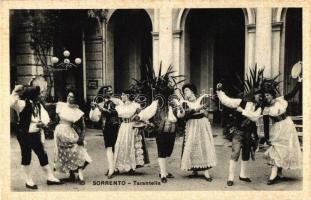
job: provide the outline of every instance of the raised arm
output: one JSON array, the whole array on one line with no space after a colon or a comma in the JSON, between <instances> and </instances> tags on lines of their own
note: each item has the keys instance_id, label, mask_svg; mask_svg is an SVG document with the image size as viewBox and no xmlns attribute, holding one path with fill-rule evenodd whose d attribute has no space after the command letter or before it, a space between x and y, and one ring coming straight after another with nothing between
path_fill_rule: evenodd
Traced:
<instances>
[{"instance_id":1,"label":"raised arm","mask_svg":"<svg viewBox=\"0 0 311 200\"><path fill-rule=\"evenodd\" d=\"M25 108L25 104L26 105L24 100L20 100L20 94L22 91L24 87L21 85L16 85L12 92L10 96L10 107L16 111L18 113L19 113Z\"/></svg>"}]
</instances>

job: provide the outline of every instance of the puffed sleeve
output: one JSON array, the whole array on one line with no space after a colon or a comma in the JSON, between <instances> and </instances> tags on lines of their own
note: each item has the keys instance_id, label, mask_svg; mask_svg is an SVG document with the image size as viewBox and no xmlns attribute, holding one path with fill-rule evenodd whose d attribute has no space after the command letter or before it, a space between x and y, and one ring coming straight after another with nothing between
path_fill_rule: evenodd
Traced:
<instances>
[{"instance_id":1,"label":"puffed sleeve","mask_svg":"<svg viewBox=\"0 0 311 200\"><path fill-rule=\"evenodd\" d=\"M269 115L272 116L278 116L285 113L288 105L288 103L284 98L283 96L276 98L276 103L275 101L274 105L270 106L269 109Z\"/></svg>"},{"instance_id":2,"label":"puffed sleeve","mask_svg":"<svg viewBox=\"0 0 311 200\"><path fill-rule=\"evenodd\" d=\"M61 111L65 103L63 102L57 102L56 105L56 112L57 114L61 113Z\"/></svg>"},{"instance_id":3,"label":"puffed sleeve","mask_svg":"<svg viewBox=\"0 0 311 200\"><path fill-rule=\"evenodd\" d=\"M251 120L251 121L256 122L259 118L261 115L261 108L256 109L258 110L253 109L256 107L253 105L249 105L252 103L248 102L245 108L244 110L243 108L242 115L244 116Z\"/></svg>"},{"instance_id":4,"label":"puffed sleeve","mask_svg":"<svg viewBox=\"0 0 311 200\"><path fill-rule=\"evenodd\" d=\"M122 100L118 98L113 97L110 99L116 106L123 105L124 105L123 101Z\"/></svg>"},{"instance_id":5,"label":"puffed sleeve","mask_svg":"<svg viewBox=\"0 0 311 200\"><path fill-rule=\"evenodd\" d=\"M96 107L93 111L91 108L89 115L90 120L94 122L98 122L99 121L101 117L101 113L99 109L99 108Z\"/></svg>"},{"instance_id":6,"label":"puffed sleeve","mask_svg":"<svg viewBox=\"0 0 311 200\"><path fill-rule=\"evenodd\" d=\"M226 95L223 91L216 91L218 97L221 103L227 107L232 108L237 108L240 104L242 101L242 99L236 98L231 98Z\"/></svg>"},{"instance_id":7,"label":"puffed sleeve","mask_svg":"<svg viewBox=\"0 0 311 200\"><path fill-rule=\"evenodd\" d=\"M24 109L26 104L24 100L20 100L19 95L17 93L13 92L10 96L10 107L16 111L18 113L19 113Z\"/></svg>"},{"instance_id":8,"label":"puffed sleeve","mask_svg":"<svg viewBox=\"0 0 311 200\"><path fill-rule=\"evenodd\" d=\"M75 108L73 119L73 122L77 122L79 119L80 121L80 119L84 114L85 113L78 108Z\"/></svg>"},{"instance_id":9,"label":"puffed sleeve","mask_svg":"<svg viewBox=\"0 0 311 200\"><path fill-rule=\"evenodd\" d=\"M156 113L158 105L158 100L154 101L151 103L152 104L148 106L139 113L138 116L139 116L141 120L146 121L153 117Z\"/></svg>"},{"instance_id":10,"label":"puffed sleeve","mask_svg":"<svg viewBox=\"0 0 311 200\"><path fill-rule=\"evenodd\" d=\"M41 120L42 122L45 126L48 125L49 121L50 123L50 118L47 111L46 111L44 107L40 104L41 110Z\"/></svg>"}]
</instances>

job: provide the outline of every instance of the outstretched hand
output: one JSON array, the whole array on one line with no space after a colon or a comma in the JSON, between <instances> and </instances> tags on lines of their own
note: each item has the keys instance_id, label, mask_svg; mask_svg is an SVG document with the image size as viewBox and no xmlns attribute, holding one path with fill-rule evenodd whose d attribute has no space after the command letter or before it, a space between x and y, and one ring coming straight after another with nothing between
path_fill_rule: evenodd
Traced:
<instances>
[{"instance_id":1,"label":"outstretched hand","mask_svg":"<svg viewBox=\"0 0 311 200\"><path fill-rule=\"evenodd\" d=\"M222 85L223 87L222 83L218 83L216 86L217 91L218 90L222 90Z\"/></svg>"}]
</instances>

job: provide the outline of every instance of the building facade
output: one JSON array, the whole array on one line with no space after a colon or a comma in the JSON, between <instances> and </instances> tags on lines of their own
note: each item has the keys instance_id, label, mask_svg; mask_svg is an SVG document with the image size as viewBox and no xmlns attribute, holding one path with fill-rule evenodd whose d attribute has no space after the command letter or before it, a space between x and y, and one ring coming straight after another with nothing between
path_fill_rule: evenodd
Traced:
<instances>
[{"instance_id":1,"label":"building facade","mask_svg":"<svg viewBox=\"0 0 311 200\"><path fill-rule=\"evenodd\" d=\"M167 9L106 9L103 15L94 19L83 20L88 10L65 10L60 12L58 27L60 31L49 56L60 56L64 48L70 50L71 54L70 58L81 57L82 61L77 70L62 72L53 74L54 82L54 95L64 95L57 93L68 84L74 85L78 88L85 100L89 101L95 96L99 87L108 84L113 86L117 94L128 87L133 78L138 79L144 78L144 70L140 67L151 63L157 73L161 62L164 69L173 64L176 75L180 74L185 75L187 82L192 82L198 86L199 91L209 91L219 82L229 86L236 83L235 73L244 78L250 68L256 66L265 68L265 76L270 77L280 74L281 87L280 91L285 94L292 89L296 81L290 78L291 67L296 63L302 60L302 8L253 8L211 9ZM29 45L30 41L31 24L26 16L28 11L14 10L11 13L11 39L10 43L11 69L11 84L27 84L33 76L43 74L42 66L36 61L33 51ZM26 15L20 15L25 11Z\"/></svg>"}]
</instances>

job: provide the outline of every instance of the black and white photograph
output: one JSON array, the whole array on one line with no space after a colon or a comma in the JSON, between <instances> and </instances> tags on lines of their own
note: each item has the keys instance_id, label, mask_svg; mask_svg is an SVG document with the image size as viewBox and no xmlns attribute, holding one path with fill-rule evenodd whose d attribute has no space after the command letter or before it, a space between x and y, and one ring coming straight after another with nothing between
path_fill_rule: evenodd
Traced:
<instances>
[{"instance_id":1,"label":"black and white photograph","mask_svg":"<svg viewBox=\"0 0 311 200\"><path fill-rule=\"evenodd\" d=\"M303 161L304 148L303 107L304 62L303 57L303 7L200 7L134 8L106 9L104 5L95 9L9 9L9 52L10 122L10 192L36 192L177 191L302 191L304 178Z\"/></svg>"}]
</instances>

